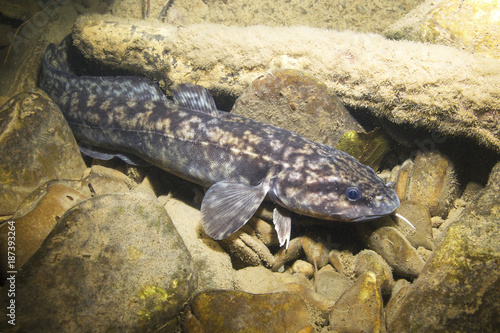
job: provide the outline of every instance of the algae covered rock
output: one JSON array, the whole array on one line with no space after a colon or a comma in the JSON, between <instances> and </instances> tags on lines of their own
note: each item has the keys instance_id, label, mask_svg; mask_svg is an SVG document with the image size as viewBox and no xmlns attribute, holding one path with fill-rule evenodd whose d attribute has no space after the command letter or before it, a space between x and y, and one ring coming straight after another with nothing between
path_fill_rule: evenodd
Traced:
<instances>
[{"instance_id":1,"label":"algae covered rock","mask_svg":"<svg viewBox=\"0 0 500 333\"><path fill-rule=\"evenodd\" d=\"M470 206L466 208L459 219L450 226L442 242L432 255L418 279L409 287L404 297L398 301L398 310L391 316L392 320L387 324L390 332L464 331L469 332L496 332L500 326L500 204L498 198L500 194L500 162L493 169L486 187Z\"/></svg>"},{"instance_id":2,"label":"algae covered rock","mask_svg":"<svg viewBox=\"0 0 500 333\"><path fill-rule=\"evenodd\" d=\"M498 41L500 37L500 27L498 19L500 12L500 8L497 0L445 0L443 1L426 1L421 5L388 28L384 33L388 37L399 39L401 38L446 45L451 45L468 51L472 53L479 53L491 57L500 58L500 47Z\"/></svg>"},{"instance_id":3,"label":"algae covered rock","mask_svg":"<svg viewBox=\"0 0 500 333\"><path fill-rule=\"evenodd\" d=\"M252 82L237 100L231 112L249 118L295 132L313 141L323 143L332 146L336 145L345 132L352 131L362 131L363 129L349 113L343 105L339 98L332 94L325 84L319 80L304 72L290 69L279 69L266 74Z\"/></svg>"},{"instance_id":4,"label":"algae covered rock","mask_svg":"<svg viewBox=\"0 0 500 333\"><path fill-rule=\"evenodd\" d=\"M385 332L385 320L383 306L383 301L378 281L375 273L368 271L358 278L354 285L343 294L333 307L330 317L330 327L333 331L342 332Z\"/></svg>"},{"instance_id":5,"label":"algae covered rock","mask_svg":"<svg viewBox=\"0 0 500 333\"><path fill-rule=\"evenodd\" d=\"M46 182L53 179L80 179L85 169L85 165L79 151L77 144L69 127L58 107L49 100L36 93L22 93L7 101L0 109L0 155L2 159L0 163L0 212L5 215L15 210L24 198L34 190Z\"/></svg>"},{"instance_id":6,"label":"algae covered rock","mask_svg":"<svg viewBox=\"0 0 500 333\"><path fill-rule=\"evenodd\" d=\"M405 161L398 171L395 187L396 192L401 200L413 201L423 205L427 208L431 216L437 216L446 217L453 202L456 199L458 191L458 181L456 172L456 168L450 158L435 149L434 151L418 151L415 157L414 161Z\"/></svg>"},{"instance_id":7,"label":"algae covered rock","mask_svg":"<svg viewBox=\"0 0 500 333\"><path fill-rule=\"evenodd\" d=\"M77 181L50 181L39 188L29 195L23 202L17 211L12 220L15 226L15 238L17 245L15 248L16 265L16 269L20 269L24 264L37 250L65 211L79 202L88 197L74 188L81 183ZM5 223L0 228L0 253L1 257L0 265L2 273L11 269L7 269L8 245L9 223Z\"/></svg>"},{"instance_id":8,"label":"algae covered rock","mask_svg":"<svg viewBox=\"0 0 500 333\"><path fill-rule=\"evenodd\" d=\"M257 295L239 291L231 291L218 290L203 292L195 296L190 304L190 311L184 324L186 332L298 332L309 325L309 317L306 304L300 297L292 293L285 292Z\"/></svg>"},{"instance_id":9,"label":"algae covered rock","mask_svg":"<svg viewBox=\"0 0 500 333\"><path fill-rule=\"evenodd\" d=\"M81 202L66 212L61 218L41 247L16 275L16 327L24 331L94 331L98 332L121 331L155 331L162 326L172 332L176 327L175 317L196 287L197 281L190 255L163 208L148 197L128 194L117 194L95 197ZM4 309L9 301L4 293L1 302ZM1 329L7 329L2 320Z\"/></svg>"}]
</instances>

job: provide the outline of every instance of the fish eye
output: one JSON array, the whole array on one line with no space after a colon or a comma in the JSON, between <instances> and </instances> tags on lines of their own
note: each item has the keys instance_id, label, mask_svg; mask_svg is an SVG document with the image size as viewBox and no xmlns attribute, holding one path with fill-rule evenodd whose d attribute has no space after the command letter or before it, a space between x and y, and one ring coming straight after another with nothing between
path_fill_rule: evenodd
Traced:
<instances>
[{"instance_id":1,"label":"fish eye","mask_svg":"<svg viewBox=\"0 0 500 333\"><path fill-rule=\"evenodd\" d=\"M361 196L361 192L357 187L353 186L348 188L347 189L345 195L349 201L356 201L360 199L362 195Z\"/></svg>"}]
</instances>

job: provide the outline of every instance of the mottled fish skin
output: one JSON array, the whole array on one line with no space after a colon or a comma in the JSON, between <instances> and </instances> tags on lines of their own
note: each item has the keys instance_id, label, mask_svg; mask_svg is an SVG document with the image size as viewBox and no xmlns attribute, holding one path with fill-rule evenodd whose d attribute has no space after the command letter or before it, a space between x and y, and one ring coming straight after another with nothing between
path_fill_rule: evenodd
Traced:
<instances>
[{"instance_id":1,"label":"mottled fish skin","mask_svg":"<svg viewBox=\"0 0 500 333\"><path fill-rule=\"evenodd\" d=\"M225 238L238 229L251 217L266 195L276 203L296 213L323 219L347 221L360 221L392 213L399 205L399 198L372 169L363 165L349 155L332 147L311 141L295 133L239 116L217 110L212 98L203 87L191 85L181 85L174 90L174 102L168 100L154 83L144 78L132 77L79 77L71 73L66 58L67 39L57 47L51 44L46 51L40 85L60 107L79 142L135 155L154 165L190 181L206 186L211 186L202 203L202 223L208 235L216 239ZM275 210L275 222L281 246L290 239L290 219Z\"/></svg>"}]
</instances>

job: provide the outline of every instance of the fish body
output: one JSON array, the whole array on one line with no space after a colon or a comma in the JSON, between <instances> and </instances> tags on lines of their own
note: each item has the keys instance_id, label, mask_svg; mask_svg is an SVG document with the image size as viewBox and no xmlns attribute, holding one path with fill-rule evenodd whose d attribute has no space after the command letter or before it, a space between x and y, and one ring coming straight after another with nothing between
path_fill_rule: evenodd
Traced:
<instances>
[{"instance_id":1,"label":"fish body","mask_svg":"<svg viewBox=\"0 0 500 333\"><path fill-rule=\"evenodd\" d=\"M177 86L173 91L174 101L169 101L154 83L144 78L134 77L119 77L77 76L72 74L67 63L66 49L69 39L65 39L58 47L50 45L45 53L40 85L60 107L80 144L98 147L136 156L171 173L193 182L209 187L201 205L202 225L208 235L219 240L231 235L249 220L266 196L280 206L274 212L274 221L280 243L288 245L291 229L289 211L322 219L346 221L361 221L392 213L399 205L399 198L372 169L360 163L348 154L326 145L314 142L289 131L233 114L217 110L213 99L204 87L189 84Z\"/></svg>"}]
</instances>

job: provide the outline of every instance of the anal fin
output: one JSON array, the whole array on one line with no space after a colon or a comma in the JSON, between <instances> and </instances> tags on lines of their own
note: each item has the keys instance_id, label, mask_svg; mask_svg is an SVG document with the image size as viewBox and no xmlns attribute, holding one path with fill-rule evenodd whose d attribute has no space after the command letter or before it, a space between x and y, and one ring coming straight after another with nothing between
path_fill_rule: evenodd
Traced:
<instances>
[{"instance_id":1,"label":"anal fin","mask_svg":"<svg viewBox=\"0 0 500 333\"><path fill-rule=\"evenodd\" d=\"M125 154L102 148L87 145L79 144L79 148L82 154L94 158L101 160L106 160L104 161L110 160L114 158L118 158L128 164L136 166L145 166L150 165L140 158L135 156L136 155L131 155Z\"/></svg>"}]
</instances>

